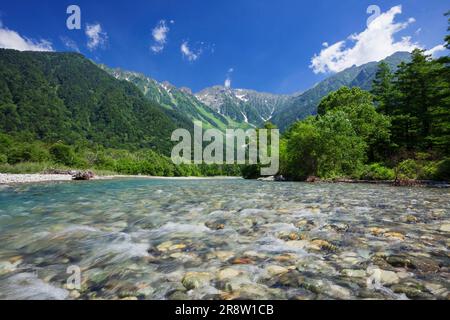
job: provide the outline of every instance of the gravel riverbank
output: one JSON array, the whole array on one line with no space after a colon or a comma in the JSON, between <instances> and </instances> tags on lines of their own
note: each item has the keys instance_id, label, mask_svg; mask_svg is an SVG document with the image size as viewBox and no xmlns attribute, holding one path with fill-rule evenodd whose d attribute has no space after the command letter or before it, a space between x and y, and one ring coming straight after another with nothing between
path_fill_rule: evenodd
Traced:
<instances>
[{"instance_id":1,"label":"gravel riverbank","mask_svg":"<svg viewBox=\"0 0 450 320\"><path fill-rule=\"evenodd\" d=\"M72 181L72 175L66 174L8 174L0 173L0 185L33 183L45 182ZM194 180L217 179L238 179L235 177L166 177L144 176L134 176L114 175L109 176L95 176L92 180L100 180L122 178L131 178L154 179L181 180Z\"/></svg>"}]
</instances>

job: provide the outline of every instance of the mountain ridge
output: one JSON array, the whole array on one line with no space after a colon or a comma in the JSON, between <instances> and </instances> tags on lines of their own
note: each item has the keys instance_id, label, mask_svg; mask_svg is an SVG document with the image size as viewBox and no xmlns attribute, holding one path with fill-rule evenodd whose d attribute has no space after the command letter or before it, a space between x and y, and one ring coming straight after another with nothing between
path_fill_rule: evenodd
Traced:
<instances>
[{"instance_id":1,"label":"mountain ridge","mask_svg":"<svg viewBox=\"0 0 450 320\"><path fill-rule=\"evenodd\" d=\"M365 90L370 90L373 81L379 64L384 60L393 70L403 61L408 61L411 53L405 52L398 52L378 62L371 62L358 66L353 66L342 71L331 75L308 90L287 95L260 92L250 89L237 89L219 85L212 86L193 94L190 88L182 87L178 88L166 81L160 82L142 73L123 70L119 68L110 68L104 65L99 66L118 79L131 82L137 86L149 100L156 102L172 111L181 113L193 121L202 121L208 128L217 128L223 131L227 128L239 128L260 127L266 122L270 121L284 131L295 122L317 113L317 107L321 99L330 93L344 86L353 87L359 87Z\"/></svg>"},{"instance_id":2,"label":"mountain ridge","mask_svg":"<svg viewBox=\"0 0 450 320\"><path fill-rule=\"evenodd\" d=\"M142 73L124 70L120 68L110 68L104 65L98 65L104 70L117 79L127 81L133 84L140 89L140 90L148 100L153 101L159 104L169 110L180 113L187 117L192 121L200 121L204 124L206 128L216 128L222 130L229 128L237 128L243 126L239 123L234 121L229 117L222 115L200 101L192 93L191 89L184 87L179 88L166 81L160 82Z\"/></svg>"},{"instance_id":3,"label":"mountain ridge","mask_svg":"<svg viewBox=\"0 0 450 320\"><path fill-rule=\"evenodd\" d=\"M365 90L370 90L373 81L379 64L383 61L387 63L393 70L403 61L407 61L410 57L410 53L404 52L398 52L378 62L371 62L358 66L354 66L332 75L317 84L311 88L300 93L295 93L291 95L282 95L258 92L253 90L245 89L237 89L227 88L223 86L215 86L201 90L196 96L202 102L221 113L231 117L237 121L248 121L254 126L260 126L265 122L269 121L276 125L283 131L295 122L308 116L316 114L318 105L321 99L333 91L338 90L341 86L355 87L359 87ZM270 106L261 102L258 97L268 100L274 104ZM248 96L248 101L241 99Z\"/></svg>"},{"instance_id":4,"label":"mountain ridge","mask_svg":"<svg viewBox=\"0 0 450 320\"><path fill-rule=\"evenodd\" d=\"M4 133L18 135L27 140L37 139L50 142L63 141L70 144L77 143L97 144L108 147L131 149L150 148L169 155L173 144L170 140L171 133L178 128L191 128L191 123L185 117L146 99L138 89L130 83L117 80L81 54L75 53L47 52L24 52L8 49L0 49L0 130Z\"/></svg>"},{"instance_id":5,"label":"mountain ridge","mask_svg":"<svg viewBox=\"0 0 450 320\"><path fill-rule=\"evenodd\" d=\"M397 52L392 55L378 62L371 62L358 66L354 66L332 75L319 83L310 89L297 96L293 96L287 104L283 108L279 109L272 119L272 122L276 125L283 131L295 122L317 113L317 108L322 98L344 86L351 87L359 87L364 90L370 90L378 68L378 65L382 62L386 62L390 67L394 71L401 62L410 61L410 53L406 52Z\"/></svg>"}]
</instances>

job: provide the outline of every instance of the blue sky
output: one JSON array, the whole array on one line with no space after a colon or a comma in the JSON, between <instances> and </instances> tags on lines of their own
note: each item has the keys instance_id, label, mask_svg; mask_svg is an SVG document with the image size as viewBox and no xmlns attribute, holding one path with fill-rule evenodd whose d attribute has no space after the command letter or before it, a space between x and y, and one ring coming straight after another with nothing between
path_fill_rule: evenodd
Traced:
<instances>
[{"instance_id":1,"label":"blue sky","mask_svg":"<svg viewBox=\"0 0 450 320\"><path fill-rule=\"evenodd\" d=\"M442 14L450 9L448 0L410 0L406 1L350 0L341 1L259 0L175 0L81 1L50 1L3 0L0 5L0 47L11 47L63 51L76 49L89 58L113 67L142 72L160 81L166 80L177 86L189 87L195 92L212 85L223 84L228 77L232 88L246 88L275 93L291 93L307 89L330 74L353 64L360 64L369 59L378 59L396 49L409 49L418 46L428 49L434 48L437 54L441 51L439 47L447 31L447 20ZM74 3L81 8L82 30L68 30L66 26L66 8ZM367 25L367 20L371 15L366 12L370 4L379 6L382 16L377 18L370 29Z\"/></svg>"}]
</instances>

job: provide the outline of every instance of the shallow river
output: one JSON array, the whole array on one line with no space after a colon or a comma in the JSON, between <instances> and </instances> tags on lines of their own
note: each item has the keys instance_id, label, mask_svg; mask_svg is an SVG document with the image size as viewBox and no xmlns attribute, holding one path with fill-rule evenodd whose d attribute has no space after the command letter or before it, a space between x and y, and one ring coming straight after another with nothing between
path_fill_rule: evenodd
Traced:
<instances>
[{"instance_id":1,"label":"shallow river","mask_svg":"<svg viewBox=\"0 0 450 320\"><path fill-rule=\"evenodd\" d=\"M0 299L450 299L450 292L450 191L446 189L416 188L395 188L387 186L340 184L275 183L238 180L170 180L124 179L81 183L53 183L0 187Z\"/></svg>"}]
</instances>

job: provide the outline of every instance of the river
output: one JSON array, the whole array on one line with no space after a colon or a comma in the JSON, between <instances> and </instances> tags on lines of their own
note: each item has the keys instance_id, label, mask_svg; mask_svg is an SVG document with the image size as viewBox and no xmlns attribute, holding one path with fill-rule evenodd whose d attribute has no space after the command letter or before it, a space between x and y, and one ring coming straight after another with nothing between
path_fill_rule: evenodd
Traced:
<instances>
[{"instance_id":1,"label":"river","mask_svg":"<svg viewBox=\"0 0 450 320\"><path fill-rule=\"evenodd\" d=\"M32 184L0 187L0 299L315 299L450 299L449 249L450 243L450 193L448 189L419 188L396 188L383 185L276 183L240 180L166 180L130 178L100 181ZM79 276L80 283L74 282L72 275Z\"/></svg>"}]
</instances>

